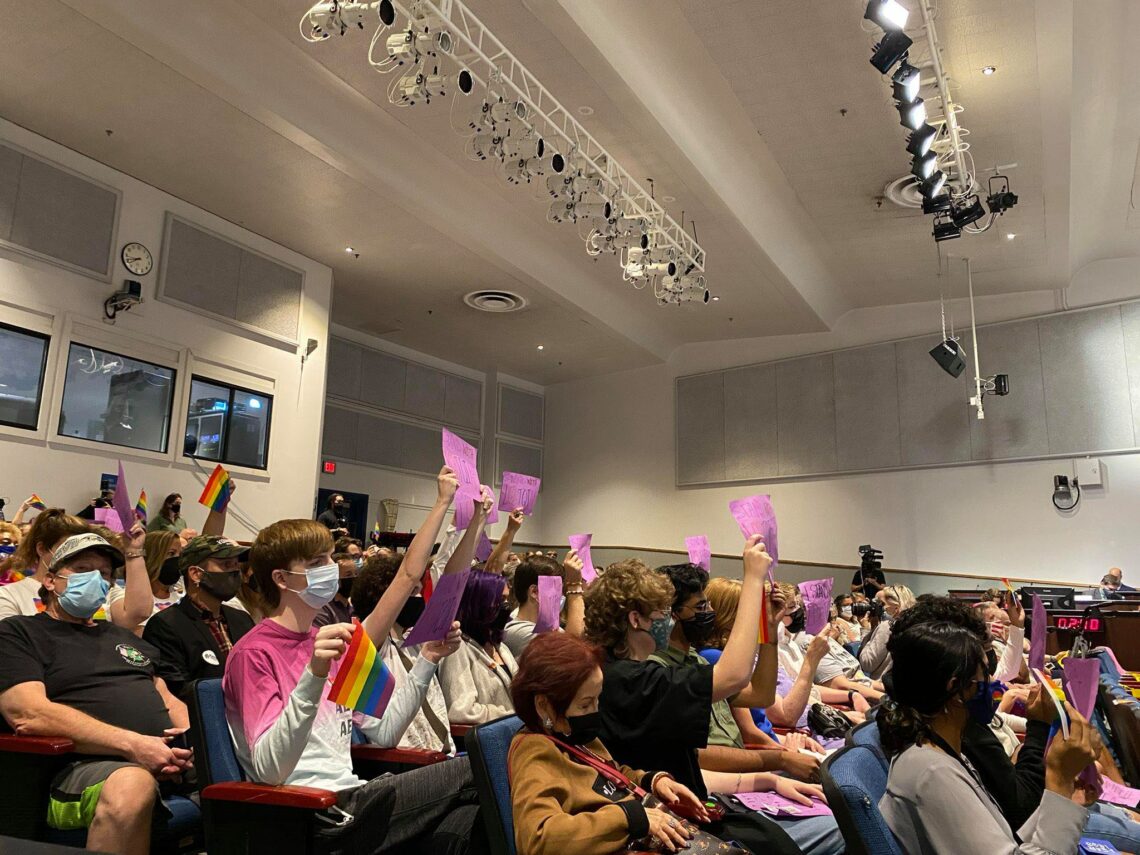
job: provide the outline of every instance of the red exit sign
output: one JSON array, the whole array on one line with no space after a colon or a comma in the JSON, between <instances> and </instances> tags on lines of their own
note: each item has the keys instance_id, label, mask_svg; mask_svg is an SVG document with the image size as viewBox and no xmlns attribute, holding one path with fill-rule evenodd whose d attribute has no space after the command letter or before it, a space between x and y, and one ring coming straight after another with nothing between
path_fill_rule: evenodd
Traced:
<instances>
[{"instance_id":1,"label":"red exit sign","mask_svg":"<svg viewBox=\"0 0 1140 855\"><path fill-rule=\"evenodd\" d=\"M337 466L336 462L331 460L327 461L324 461L322 465L323 471L326 474L335 474Z\"/></svg>"}]
</instances>

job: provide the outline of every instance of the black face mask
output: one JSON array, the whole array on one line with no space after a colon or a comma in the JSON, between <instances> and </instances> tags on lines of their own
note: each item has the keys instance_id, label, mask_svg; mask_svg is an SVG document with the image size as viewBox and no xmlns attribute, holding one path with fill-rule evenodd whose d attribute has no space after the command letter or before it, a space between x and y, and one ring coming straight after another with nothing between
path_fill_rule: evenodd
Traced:
<instances>
[{"instance_id":1,"label":"black face mask","mask_svg":"<svg viewBox=\"0 0 1140 855\"><path fill-rule=\"evenodd\" d=\"M508 603L503 603L497 613L488 626L488 628L494 631L500 631L504 629L506 625L511 619L511 610Z\"/></svg>"},{"instance_id":2,"label":"black face mask","mask_svg":"<svg viewBox=\"0 0 1140 855\"><path fill-rule=\"evenodd\" d=\"M686 639L694 646L702 646L708 639L714 630L716 614L714 611L695 612L693 617L679 621Z\"/></svg>"},{"instance_id":3,"label":"black face mask","mask_svg":"<svg viewBox=\"0 0 1140 855\"><path fill-rule=\"evenodd\" d=\"M570 735L559 734L565 742L574 745L585 745L600 737L602 722L600 711L578 716L568 716L567 721L570 726Z\"/></svg>"},{"instance_id":4,"label":"black face mask","mask_svg":"<svg viewBox=\"0 0 1140 855\"><path fill-rule=\"evenodd\" d=\"M168 587L174 585L179 580L180 576L179 557L173 556L166 559L161 566L157 576L158 583Z\"/></svg>"},{"instance_id":5,"label":"black face mask","mask_svg":"<svg viewBox=\"0 0 1140 855\"><path fill-rule=\"evenodd\" d=\"M180 504L176 505L172 505L171 510L172 514L176 517L180 516L181 509L181 505Z\"/></svg>"},{"instance_id":6,"label":"black face mask","mask_svg":"<svg viewBox=\"0 0 1140 855\"><path fill-rule=\"evenodd\" d=\"M342 597L346 598L350 597L355 578L351 577L340 579L338 587L338 592Z\"/></svg>"},{"instance_id":7,"label":"black face mask","mask_svg":"<svg viewBox=\"0 0 1140 855\"><path fill-rule=\"evenodd\" d=\"M788 632L794 635L804 631L806 624L806 613L804 609L797 609L791 616L791 621L787 628Z\"/></svg>"},{"instance_id":8,"label":"black face mask","mask_svg":"<svg viewBox=\"0 0 1140 855\"><path fill-rule=\"evenodd\" d=\"M334 503L334 509L339 513L344 511L346 506L343 502Z\"/></svg>"},{"instance_id":9,"label":"black face mask","mask_svg":"<svg viewBox=\"0 0 1140 855\"><path fill-rule=\"evenodd\" d=\"M223 602L233 598L241 587L241 570L221 572L203 572L199 583L201 587Z\"/></svg>"},{"instance_id":10,"label":"black face mask","mask_svg":"<svg viewBox=\"0 0 1140 855\"><path fill-rule=\"evenodd\" d=\"M422 596L410 597L406 600L397 617L396 621L399 626L406 629L414 626L424 611L425 606L425 602Z\"/></svg>"}]
</instances>

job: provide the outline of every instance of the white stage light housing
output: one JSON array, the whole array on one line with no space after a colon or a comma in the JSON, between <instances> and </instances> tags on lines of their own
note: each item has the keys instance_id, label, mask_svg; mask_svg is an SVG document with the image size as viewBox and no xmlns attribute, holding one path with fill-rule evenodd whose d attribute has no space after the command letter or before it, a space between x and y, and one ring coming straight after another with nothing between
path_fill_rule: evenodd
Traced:
<instances>
[{"instance_id":1,"label":"white stage light housing","mask_svg":"<svg viewBox=\"0 0 1140 855\"><path fill-rule=\"evenodd\" d=\"M502 148L504 154L508 159L515 158L525 159L542 157L545 150L545 144L542 138L532 131L523 131L520 135L510 134L504 138Z\"/></svg>"},{"instance_id":2,"label":"white stage light housing","mask_svg":"<svg viewBox=\"0 0 1140 855\"><path fill-rule=\"evenodd\" d=\"M677 267L676 263L670 260L663 261L649 262L642 264L647 275L657 275L671 277L676 277Z\"/></svg>"},{"instance_id":3,"label":"white stage light housing","mask_svg":"<svg viewBox=\"0 0 1140 855\"><path fill-rule=\"evenodd\" d=\"M469 95L473 87L473 79L469 71L464 68L456 73L449 75L429 75L425 77L424 88L434 96L444 96L450 91L456 91L463 95Z\"/></svg>"},{"instance_id":4,"label":"white stage light housing","mask_svg":"<svg viewBox=\"0 0 1140 855\"><path fill-rule=\"evenodd\" d=\"M866 8L864 18L875 23L885 30L901 30L905 28L910 12L896 0L870 0Z\"/></svg>"},{"instance_id":5,"label":"white stage light housing","mask_svg":"<svg viewBox=\"0 0 1140 855\"><path fill-rule=\"evenodd\" d=\"M575 205L573 199L555 199L551 204L548 211L548 220L555 223L576 222L577 216Z\"/></svg>"},{"instance_id":6,"label":"white stage light housing","mask_svg":"<svg viewBox=\"0 0 1140 855\"><path fill-rule=\"evenodd\" d=\"M910 103L901 103L896 106L900 115L900 123L905 127L913 131L917 131L926 121L926 110L924 101L920 98Z\"/></svg>"},{"instance_id":7,"label":"white stage light housing","mask_svg":"<svg viewBox=\"0 0 1140 855\"><path fill-rule=\"evenodd\" d=\"M909 136L906 151L915 156L925 155L930 149L937 135L938 131L933 127L928 124L923 124Z\"/></svg>"},{"instance_id":8,"label":"white stage light housing","mask_svg":"<svg viewBox=\"0 0 1140 855\"><path fill-rule=\"evenodd\" d=\"M385 42L388 55L393 59L401 63L411 63L417 59L415 40L410 32L392 33Z\"/></svg>"},{"instance_id":9,"label":"white stage light housing","mask_svg":"<svg viewBox=\"0 0 1140 855\"><path fill-rule=\"evenodd\" d=\"M496 123L510 120L514 118L523 119L526 117L527 111L526 105L521 101L508 102L506 101L498 101L489 105L489 111L492 118Z\"/></svg>"},{"instance_id":10,"label":"white stage light housing","mask_svg":"<svg viewBox=\"0 0 1140 855\"><path fill-rule=\"evenodd\" d=\"M635 249L643 251L648 248L649 240L648 235L643 232L633 232L629 233L616 235L613 239L613 243L616 248L623 249Z\"/></svg>"},{"instance_id":11,"label":"white stage light housing","mask_svg":"<svg viewBox=\"0 0 1140 855\"><path fill-rule=\"evenodd\" d=\"M552 175L547 178L547 188L552 196L557 197L571 193L571 189L570 180L564 176L556 175Z\"/></svg>"},{"instance_id":12,"label":"white stage light housing","mask_svg":"<svg viewBox=\"0 0 1140 855\"><path fill-rule=\"evenodd\" d=\"M566 165L566 161L562 154L554 152L550 159L550 171L556 174L561 174L564 172Z\"/></svg>"},{"instance_id":13,"label":"white stage light housing","mask_svg":"<svg viewBox=\"0 0 1140 855\"><path fill-rule=\"evenodd\" d=\"M578 218L602 218L608 220L612 211L611 204L607 201L595 203L577 203L575 206L575 213Z\"/></svg>"},{"instance_id":14,"label":"white stage light housing","mask_svg":"<svg viewBox=\"0 0 1140 855\"><path fill-rule=\"evenodd\" d=\"M933 174L937 165L937 156L931 152L926 153L928 154L917 156L913 159L912 164L911 172L914 176L922 181L929 179Z\"/></svg>"},{"instance_id":15,"label":"white stage light housing","mask_svg":"<svg viewBox=\"0 0 1140 855\"><path fill-rule=\"evenodd\" d=\"M892 76L893 92L895 99L901 102L914 102L919 96L921 85L921 76L918 68L903 60Z\"/></svg>"},{"instance_id":16,"label":"white stage light housing","mask_svg":"<svg viewBox=\"0 0 1140 855\"><path fill-rule=\"evenodd\" d=\"M931 199L939 195L945 184L946 179L944 173L940 170L936 170L929 178L920 183L920 190L923 196L927 199Z\"/></svg>"}]
</instances>

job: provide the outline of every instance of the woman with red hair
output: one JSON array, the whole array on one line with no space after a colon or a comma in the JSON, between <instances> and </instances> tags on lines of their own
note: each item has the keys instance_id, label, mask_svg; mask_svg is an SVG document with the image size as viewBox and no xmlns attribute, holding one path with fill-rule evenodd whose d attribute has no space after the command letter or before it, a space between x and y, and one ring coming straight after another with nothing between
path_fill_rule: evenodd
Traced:
<instances>
[{"instance_id":1,"label":"woman with red hair","mask_svg":"<svg viewBox=\"0 0 1140 855\"><path fill-rule=\"evenodd\" d=\"M511 691L516 712L525 726L515 737L509 750L508 769L512 795L516 848L530 855L573 852L577 855L609 855L625 850L632 842L651 837L669 852L685 848L692 834L688 826L667 811L642 804L648 792L666 804L679 802L700 818L707 819L705 808L692 792L663 772L645 772L616 764L598 736L601 724L597 701L602 691L604 658L601 649L567 633L540 634L525 648Z\"/></svg>"}]
</instances>

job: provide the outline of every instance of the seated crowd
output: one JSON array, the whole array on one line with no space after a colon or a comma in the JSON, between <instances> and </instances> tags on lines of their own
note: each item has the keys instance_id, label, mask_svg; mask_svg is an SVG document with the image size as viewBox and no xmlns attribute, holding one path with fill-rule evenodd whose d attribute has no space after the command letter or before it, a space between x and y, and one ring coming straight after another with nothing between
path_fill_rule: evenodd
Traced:
<instances>
[{"instance_id":1,"label":"seated crowd","mask_svg":"<svg viewBox=\"0 0 1140 855\"><path fill-rule=\"evenodd\" d=\"M144 854L165 817L164 797L197 791L189 711L195 680L221 679L228 732L244 778L264 784L320 788L337 794L326 826L344 829L339 851L461 853L490 851L471 765L454 734L513 714L522 722L506 758L516 846L520 855L641 851L843 853L849 846L831 812L793 810L826 804L820 766L855 726L873 717L891 766L879 810L905 853L1075 853L1082 834L1110 842L1122 851L1140 851L1138 815L1103 802L1088 766L1121 781L1095 727L1068 705L1069 737L1054 732L1057 706L1026 668L1025 615L1015 598L992 597L974 607L944 596L922 595L862 573L835 599L823 628L809 634L805 597L793 583L770 583L773 562L759 536L746 541L739 579L715 577L691 562L652 568L635 557L590 569L573 550L561 557L512 551L525 517L516 509L486 561L475 560L493 500L487 492L474 501L468 527L441 533L459 487L455 472L444 466L429 514L403 554L350 538L331 508L319 520L281 520L262 529L248 547L223 536L226 512L210 512L200 532L187 527L178 493L167 497L155 519L118 534L54 507L0 526L0 723L20 735L67 737L77 752L51 784L46 821L52 829L85 829L88 850ZM333 702L329 692L357 632L369 638L391 676L389 701L375 717ZM454 622L430 642L405 643L443 577L468 571ZM353 767L352 744L437 751L441 761L369 779ZM562 596L553 630L539 631L542 578L559 576ZM735 796L754 793L782 798L792 809L779 815L746 809Z\"/></svg>"}]
</instances>

